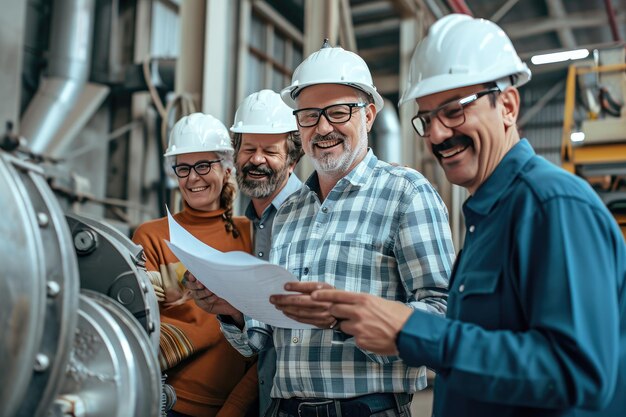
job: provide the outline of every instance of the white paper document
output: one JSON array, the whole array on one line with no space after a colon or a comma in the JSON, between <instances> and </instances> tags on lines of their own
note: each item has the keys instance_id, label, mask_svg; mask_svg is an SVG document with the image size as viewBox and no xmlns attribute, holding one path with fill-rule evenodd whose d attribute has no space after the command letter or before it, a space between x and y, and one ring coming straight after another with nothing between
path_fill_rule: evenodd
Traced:
<instances>
[{"instance_id":1,"label":"white paper document","mask_svg":"<svg viewBox=\"0 0 626 417\"><path fill-rule=\"evenodd\" d=\"M261 322L277 327L297 329L309 329L313 326L295 321L287 317L268 301L271 294L288 294L284 289L284 283L298 280L290 272L279 266L264 261L244 252L221 252L205 244L197 239L177 223L168 211L168 216L170 239L167 243L169 247L187 269L208 289L246 315Z\"/></svg>"}]
</instances>

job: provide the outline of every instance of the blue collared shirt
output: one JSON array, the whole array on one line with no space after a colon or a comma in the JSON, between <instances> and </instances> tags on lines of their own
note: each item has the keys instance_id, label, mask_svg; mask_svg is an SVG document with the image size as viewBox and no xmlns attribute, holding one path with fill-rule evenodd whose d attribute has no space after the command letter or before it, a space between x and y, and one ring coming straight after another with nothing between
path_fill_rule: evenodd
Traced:
<instances>
[{"instance_id":1,"label":"blue collared shirt","mask_svg":"<svg viewBox=\"0 0 626 417\"><path fill-rule=\"evenodd\" d=\"M400 356L409 364L425 364L436 371L434 417L490 416L624 416L626 411L626 245L615 221L597 195L587 183L537 156L527 141L523 139L508 152L493 173L464 204L467 232L464 247L451 277L447 319L415 312L404 326L397 340ZM583 409L599 409L608 406L604 411L586 413Z\"/></svg>"},{"instance_id":2,"label":"blue collared shirt","mask_svg":"<svg viewBox=\"0 0 626 417\"><path fill-rule=\"evenodd\" d=\"M317 175L313 174L304 187L285 202L275 218L271 261L285 267L301 281L326 282L340 289L374 294L388 299L397 300L432 314L445 315L447 285L454 255L446 208L431 184L417 171L392 166L377 159L370 150L364 159L332 189L324 201L320 202L317 193ZM413 392L425 386L425 367L409 367L397 357L377 355L357 347L352 336L328 329L303 330L268 328L263 332L258 322L247 320L243 333L232 325L223 324L224 334L240 352L248 355L263 349L269 337L273 337L278 356L277 369L272 397L347 398L377 392Z\"/></svg>"}]
</instances>

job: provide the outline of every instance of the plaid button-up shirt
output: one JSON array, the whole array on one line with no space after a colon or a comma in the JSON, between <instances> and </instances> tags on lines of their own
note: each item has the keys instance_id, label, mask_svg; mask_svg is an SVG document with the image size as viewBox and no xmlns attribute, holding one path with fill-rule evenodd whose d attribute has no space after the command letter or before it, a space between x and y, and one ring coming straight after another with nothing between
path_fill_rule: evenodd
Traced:
<instances>
[{"instance_id":1,"label":"plaid button-up shirt","mask_svg":"<svg viewBox=\"0 0 626 417\"><path fill-rule=\"evenodd\" d=\"M286 268L302 281L326 282L337 288L358 292L367 292L384 298L404 302L409 306L445 316L448 280L454 257L454 252L446 209L440 197L429 182L417 171L390 165L377 159L370 150L362 162L337 183L323 202L319 201L317 175L313 174L302 189L294 194L283 204L274 221L271 261ZM347 398L377 392L413 392L426 386L425 368L408 367L398 357L382 356L357 348L352 336L330 329L297 330L270 327L248 318L243 332L231 325L222 324L227 339L243 354L250 355L261 350L271 336L278 354L277 369L272 392L273 397Z\"/></svg>"}]
</instances>

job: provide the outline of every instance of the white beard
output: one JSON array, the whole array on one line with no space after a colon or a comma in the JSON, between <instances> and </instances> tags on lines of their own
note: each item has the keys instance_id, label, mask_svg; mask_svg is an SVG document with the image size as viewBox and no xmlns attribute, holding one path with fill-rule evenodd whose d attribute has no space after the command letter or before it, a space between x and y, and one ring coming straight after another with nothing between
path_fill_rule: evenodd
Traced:
<instances>
[{"instance_id":1,"label":"white beard","mask_svg":"<svg viewBox=\"0 0 626 417\"><path fill-rule=\"evenodd\" d=\"M345 140L342 142L343 152L338 157L334 157L331 152L325 152L322 150L318 150L319 154L316 158L311 158L313 164L315 169L318 173L330 174L342 176L346 175L356 159L360 157L367 150L368 140L365 122L363 118L358 131L359 139L353 150L352 142Z\"/></svg>"}]
</instances>

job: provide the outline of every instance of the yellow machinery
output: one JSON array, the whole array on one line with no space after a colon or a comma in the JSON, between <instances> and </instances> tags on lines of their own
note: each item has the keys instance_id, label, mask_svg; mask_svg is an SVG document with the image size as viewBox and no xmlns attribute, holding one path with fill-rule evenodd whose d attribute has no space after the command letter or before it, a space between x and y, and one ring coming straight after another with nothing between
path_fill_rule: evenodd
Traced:
<instances>
[{"instance_id":1,"label":"yellow machinery","mask_svg":"<svg viewBox=\"0 0 626 417\"><path fill-rule=\"evenodd\" d=\"M571 65L568 72L566 88L563 131L561 149L561 159L563 168L584 178L593 186L615 217L626 240L626 103L626 65L623 58L623 45L618 52L618 63L606 65ZM574 115L577 101L584 101L587 108L587 118L577 125ZM612 99L604 88L603 77L613 83L613 96L618 96L616 100ZM578 79L580 88L578 100L576 84ZM594 102L597 91L600 95L599 102ZM585 96L593 102L585 102ZM608 102L613 110L606 108Z\"/></svg>"}]
</instances>

